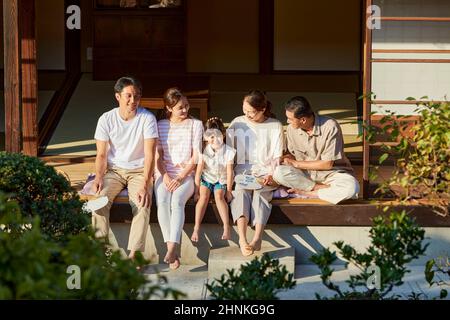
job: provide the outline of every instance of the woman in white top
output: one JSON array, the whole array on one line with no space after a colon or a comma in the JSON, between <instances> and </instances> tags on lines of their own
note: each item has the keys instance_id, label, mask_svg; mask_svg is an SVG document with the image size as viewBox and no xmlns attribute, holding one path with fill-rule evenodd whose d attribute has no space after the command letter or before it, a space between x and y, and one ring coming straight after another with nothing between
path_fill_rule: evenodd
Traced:
<instances>
[{"instance_id":1,"label":"woman in white top","mask_svg":"<svg viewBox=\"0 0 450 320\"><path fill-rule=\"evenodd\" d=\"M267 223L272 207L270 203L273 193L277 186L272 177L275 167L279 165L279 160L283 153L283 128L281 122L275 119L271 111L271 104L261 91L255 90L249 92L243 99L243 115L234 119L227 130L227 144L236 149L236 165L234 170L236 175L247 174L255 176L261 184L261 189L253 190L244 189L237 184L233 194L231 205L232 216L238 227L239 242L243 256L251 255L255 251L260 250L264 228ZM253 239L248 243L246 236L248 222L256 228Z\"/></svg>"},{"instance_id":2,"label":"woman in white top","mask_svg":"<svg viewBox=\"0 0 450 320\"><path fill-rule=\"evenodd\" d=\"M203 129L202 122L189 116L189 104L187 98L176 88L169 88L164 95L164 101L166 109L166 119L158 121L158 131L159 137L156 155L155 192L158 215L158 219L167 248L167 253L164 260L173 269L179 268L180 263L177 251L180 240L185 218L185 205L187 201L194 193L194 171L201 148Z\"/></svg>"}]
</instances>

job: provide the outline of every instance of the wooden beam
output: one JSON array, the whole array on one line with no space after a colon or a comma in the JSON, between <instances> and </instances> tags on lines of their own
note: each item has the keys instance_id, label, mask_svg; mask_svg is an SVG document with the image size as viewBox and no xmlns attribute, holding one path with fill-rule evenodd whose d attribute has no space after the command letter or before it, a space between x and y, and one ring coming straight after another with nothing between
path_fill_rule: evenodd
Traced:
<instances>
[{"instance_id":1,"label":"wooden beam","mask_svg":"<svg viewBox=\"0 0 450 320\"><path fill-rule=\"evenodd\" d=\"M415 21L428 22L450 22L450 17L390 17L384 16L386 17L373 17L382 21L404 21L411 22Z\"/></svg>"},{"instance_id":2,"label":"wooden beam","mask_svg":"<svg viewBox=\"0 0 450 320\"><path fill-rule=\"evenodd\" d=\"M20 20L21 42L21 59L22 81L22 93L21 97L22 105L22 128L23 150L24 154L32 156L37 156L38 150L37 112L38 107L37 82L37 68L36 47L35 0L21 0L20 5Z\"/></svg>"},{"instance_id":3,"label":"wooden beam","mask_svg":"<svg viewBox=\"0 0 450 320\"><path fill-rule=\"evenodd\" d=\"M423 54L427 53L436 54L450 54L450 50L429 49L428 49L373 49L372 53L418 53Z\"/></svg>"},{"instance_id":4,"label":"wooden beam","mask_svg":"<svg viewBox=\"0 0 450 320\"><path fill-rule=\"evenodd\" d=\"M338 205L316 203L294 204L290 203L286 200L274 200L271 214L267 224L278 224L304 226L372 226L374 217L381 215L388 216L390 212L386 213L382 209L381 203L370 203L370 201L347 201ZM398 211L406 210L416 221L421 227L450 227L450 220L448 217L443 217L438 215L432 211L431 207L416 205L396 205L391 208ZM131 222L133 216L131 212L131 208L128 202L128 197L123 197L120 201L116 198L111 209L111 222L119 222L117 223ZM203 223L208 224L222 224L215 204L211 200L208 204ZM195 203L191 198L187 203L185 209L185 223L195 223ZM150 223L158 223L156 212L157 210L155 201L153 201L151 210Z\"/></svg>"},{"instance_id":5,"label":"wooden beam","mask_svg":"<svg viewBox=\"0 0 450 320\"><path fill-rule=\"evenodd\" d=\"M378 59L372 59L371 61L375 63L450 63L450 59L390 59L380 58Z\"/></svg>"},{"instance_id":6,"label":"wooden beam","mask_svg":"<svg viewBox=\"0 0 450 320\"><path fill-rule=\"evenodd\" d=\"M8 0L3 2L3 28L4 50L4 92L5 114L5 148L7 152L15 152L17 153L21 151L20 108L20 85L19 62L19 37L18 14L18 0Z\"/></svg>"},{"instance_id":7,"label":"wooden beam","mask_svg":"<svg viewBox=\"0 0 450 320\"><path fill-rule=\"evenodd\" d=\"M372 13L367 10L372 4L372 0L365 0L365 4L363 13L364 21L363 20L364 34L363 79L363 93L364 97L363 102L363 123L370 124L371 103L372 77L372 29L367 26ZM363 178L362 195L364 199L368 198L369 187L370 183L369 178L370 150L369 142L366 140L367 132L365 129L363 132Z\"/></svg>"}]
</instances>

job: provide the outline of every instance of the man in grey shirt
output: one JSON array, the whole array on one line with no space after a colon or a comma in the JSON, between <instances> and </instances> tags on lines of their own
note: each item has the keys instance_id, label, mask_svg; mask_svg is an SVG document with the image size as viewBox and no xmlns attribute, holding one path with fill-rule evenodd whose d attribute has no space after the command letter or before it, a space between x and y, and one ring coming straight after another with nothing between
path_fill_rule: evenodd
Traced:
<instances>
[{"instance_id":1,"label":"man in grey shirt","mask_svg":"<svg viewBox=\"0 0 450 320\"><path fill-rule=\"evenodd\" d=\"M290 193L296 193L311 198L318 198L326 201L335 204L347 199L358 199L359 185L353 174L353 170L349 161L344 153L344 145L341 129L337 121L329 117L319 115L313 112L307 99L299 96L290 99L285 105L286 116L288 121L287 136L287 146L289 154L282 159L282 164L276 168L273 177L278 184L288 187Z\"/></svg>"}]
</instances>

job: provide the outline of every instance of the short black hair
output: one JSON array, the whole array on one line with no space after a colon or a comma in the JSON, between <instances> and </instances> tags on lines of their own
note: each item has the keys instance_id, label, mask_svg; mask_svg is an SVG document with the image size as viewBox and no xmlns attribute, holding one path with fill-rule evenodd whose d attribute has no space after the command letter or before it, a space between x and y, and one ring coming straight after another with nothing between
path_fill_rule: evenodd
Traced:
<instances>
[{"instance_id":1,"label":"short black hair","mask_svg":"<svg viewBox=\"0 0 450 320\"><path fill-rule=\"evenodd\" d=\"M286 111L293 112L295 118L308 117L312 116L313 115L313 111L308 100L305 97L301 96L295 96L287 101L284 106Z\"/></svg>"},{"instance_id":2,"label":"short black hair","mask_svg":"<svg viewBox=\"0 0 450 320\"><path fill-rule=\"evenodd\" d=\"M121 77L121 78L117 80L114 86L114 92L117 93L121 93L124 88L129 86L133 86L134 88L138 89L141 94L142 92L142 86L141 82L137 79L133 77L129 76L124 76L126 77Z\"/></svg>"}]
</instances>

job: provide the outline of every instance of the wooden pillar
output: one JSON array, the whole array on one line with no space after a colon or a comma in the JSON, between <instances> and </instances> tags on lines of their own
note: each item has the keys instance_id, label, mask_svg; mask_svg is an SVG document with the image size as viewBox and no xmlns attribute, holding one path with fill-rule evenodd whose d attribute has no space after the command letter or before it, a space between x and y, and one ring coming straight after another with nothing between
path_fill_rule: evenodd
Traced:
<instances>
[{"instance_id":1,"label":"wooden pillar","mask_svg":"<svg viewBox=\"0 0 450 320\"><path fill-rule=\"evenodd\" d=\"M363 80L363 92L364 96L363 103L363 122L366 124L370 124L371 105L372 77L372 29L367 25L371 15L370 10L368 13L368 9L372 4L372 0L365 0L364 11L363 17L364 17L363 25L364 35ZM362 188L363 194L363 198L368 198L369 194L369 187L370 183L369 178L370 152L370 146L368 141L366 141L367 133L365 129L363 132L363 184Z\"/></svg>"},{"instance_id":2,"label":"wooden pillar","mask_svg":"<svg viewBox=\"0 0 450 320\"><path fill-rule=\"evenodd\" d=\"M271 74L273 69L274 28L274 0L260 0L259 3L259 70L260 74Z\"/></svg>"},{"instance_id":3,"label":"wooden pillar","mask_svg":"<svg viewBox=\"0 0 450 320\"><path fill-rule=\"evenodd\" d=\"M21 42L21 59L22 81L22 130L23 150L24 154L32 156L37 156L38 150L38 138L37 115L38 100L37 91L37 69L36 46L35 6L35 0L20 0L20 20Z\"/></svg>"},{"instance_id":4,"label":"wooden pillar","mask_svg":"<svg viewBox=\"0 0 450 320\"><path fill-rule=\"evenodd\" d=\"M20 85L19 62L19 38L18 15L18 4L19 0L8 0L3 2L3 27L4 49L4 92L5 114L5 146L7 152L21 152L20 107Z\"/></svg>"}]
</instances>

